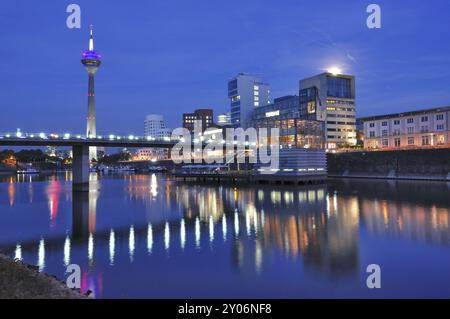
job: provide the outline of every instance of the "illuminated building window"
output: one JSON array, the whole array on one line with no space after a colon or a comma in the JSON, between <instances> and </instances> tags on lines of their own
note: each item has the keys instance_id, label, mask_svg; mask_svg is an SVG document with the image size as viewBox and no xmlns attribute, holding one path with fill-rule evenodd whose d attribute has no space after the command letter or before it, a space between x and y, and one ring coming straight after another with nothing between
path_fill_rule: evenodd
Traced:
<instances>
[{"instance_id":1,"label":"illuminated building window","mask_svg":"<svg viewBox=\"0 0 450 319\"><path fill-rule=\"evenodd\" d=\"M310 114L312 114L316 112L316 106L314 101L310 102L308 102L307 105L307 112Z\"/></svg>"}]
</instances>

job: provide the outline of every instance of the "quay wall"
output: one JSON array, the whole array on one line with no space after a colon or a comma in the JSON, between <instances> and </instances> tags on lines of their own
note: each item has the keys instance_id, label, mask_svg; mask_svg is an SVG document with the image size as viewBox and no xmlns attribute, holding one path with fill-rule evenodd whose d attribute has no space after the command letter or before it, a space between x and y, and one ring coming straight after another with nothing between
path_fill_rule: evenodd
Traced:
<instances>
[{"instance_id":1,"label":"quay wall","mask_svg":"<svg viewBox=\"0 0 450 319\"><path fill-rule=\"evenodd\" d=\"M327 153L328 173L329 177L379 178L386 179L439 180L450 181L450 148L437 149L407 150L399 151L381 151L367 152L363 151L331 154L333 153Z\"/></svg>"}]
</instances>

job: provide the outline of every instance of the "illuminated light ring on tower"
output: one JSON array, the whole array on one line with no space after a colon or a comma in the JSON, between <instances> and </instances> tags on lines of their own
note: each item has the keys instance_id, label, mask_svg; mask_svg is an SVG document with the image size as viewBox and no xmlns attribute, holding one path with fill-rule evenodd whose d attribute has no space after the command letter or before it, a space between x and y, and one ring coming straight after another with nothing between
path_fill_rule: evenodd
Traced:
<instances>
[{"instance_id":1,"label":"illuminated light ring on tower","mask_svg":"<svg viewBox=\"0 0 450 319\"><path fill-rule=\"evenodd\" d=\"M89 49L83 52L81 62L85 67L88 73L89 78L88 87L88 105L87 128L87 132L86 136L89 138L96 138L96 128L95 105L94 76L98 69L101 64L101 56L98 52L94 50L93 29L91 24L90 32ZM97 159L97 151L95 147L91 147L89 152L90 160Z\"/></svg>"}]
</instances>

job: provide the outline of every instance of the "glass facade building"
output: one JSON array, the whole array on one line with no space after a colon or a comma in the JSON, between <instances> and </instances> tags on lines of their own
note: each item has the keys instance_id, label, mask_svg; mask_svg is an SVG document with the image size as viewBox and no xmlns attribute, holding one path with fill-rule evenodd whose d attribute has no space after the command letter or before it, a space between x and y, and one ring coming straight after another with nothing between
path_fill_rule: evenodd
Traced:
<instances>
[{"instance_id":1,"label":"glass facade building","mask_svg":"<svg viewBox=\"0 0 450 319\"><path fill-rule=\"evenodd\" d=\"M248 127L254 110L265 105L270 104L270 85L262 82L259 78L248 74L241 73L228 82L228 96L230 100L230 115L231 125L234 127L241 127L245 128Z\"/></svg>"},{"instance_id":2,"label":"glass facade building","mask_svg":"<svg viewBox=\"0 0 450 319\"><path fill-rule=\"evenodd\" d=\"M252 127L257 128L266 128L270 131L271 128L277 128L280 130L279 139L281 149L292 148L315 148L320 149L324 148L324 123L316 120L308 120L301 117L299 107L299 96L287 96L275 99L273 104L255 109L252 118Z\"/></svg>"}]
</instances>

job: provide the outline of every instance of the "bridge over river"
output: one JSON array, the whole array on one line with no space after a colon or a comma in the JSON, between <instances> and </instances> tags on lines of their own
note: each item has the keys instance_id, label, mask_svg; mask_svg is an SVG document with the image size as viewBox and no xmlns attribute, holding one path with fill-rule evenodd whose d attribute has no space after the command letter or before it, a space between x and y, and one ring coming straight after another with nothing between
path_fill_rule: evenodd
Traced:
<instances>
[{"instance_id":1,"label":"bridge over river","mask_svg":"<svg viewBox=\"0 0 450 319\"><path fill-rule=\"evenodd\" d=\"M168 139L158 139L150 137L146 137L130 135L129 136L109 135L105 137L101 136L93 137L88 137L81 135L39 133L35 134L26 134L19 132L13 134L0 134L0 146L30 146L34 147L45 146L55 146L72 147L73 151L73 191L89 191L89 167L90 163L89 152L89 147L124 147L161 148L171 148L179 141Z\"/></svg>"}]
</instances>

